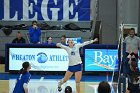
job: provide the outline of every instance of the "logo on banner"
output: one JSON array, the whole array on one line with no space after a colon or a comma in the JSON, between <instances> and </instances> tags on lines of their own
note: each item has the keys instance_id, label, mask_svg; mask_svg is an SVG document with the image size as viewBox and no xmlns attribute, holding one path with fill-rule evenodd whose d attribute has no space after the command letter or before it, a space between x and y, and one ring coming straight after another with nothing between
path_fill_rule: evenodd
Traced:
<instances>
[{"instance_id":1,"label":"logo on banner","mask_svg":"<svg viewBox=\"0 0 140 93\"><path fill-rule=\"evenodd\" d=\"M105 66L113 67L115 65L118 58L117 59L117 54L111 53L112 52L108 53L110 54L106 53L106 51L94 51L94 59L95 59L94 63L101 64Z\"/></svg>"},{"instance_id":2,"label":"logo on banner","mask_svg":"<svg viewBox=\"0 0 140 93\"><path fill-rule=\"evenodd\" d=\"M38 56L37 61L40 63L45 63L48 59L47 55L45 53L41 52L36 55Z\"/></svg>"},{"instance_id":3,"label":"logo on banner","mask_svg":"<svg viewBox=\"0 0 140 93\"><path fill-rule=\"evenodd\" d=\"M103 49L99 50L98 49L96 50L95 48L95 50L91 52L91 51L86 52L86 57L85 58L87 59L84 59L88 61L86 61L87 63L86 62L88 68L89 67L93 67L94 65L94 68L100 68L104 69L102 68L109 70L113 70L113 69L117 70L118 68L118 55L117 50L101 50ZM90 52L90 56L89 54Z\"/></svg>"}]
</instances>

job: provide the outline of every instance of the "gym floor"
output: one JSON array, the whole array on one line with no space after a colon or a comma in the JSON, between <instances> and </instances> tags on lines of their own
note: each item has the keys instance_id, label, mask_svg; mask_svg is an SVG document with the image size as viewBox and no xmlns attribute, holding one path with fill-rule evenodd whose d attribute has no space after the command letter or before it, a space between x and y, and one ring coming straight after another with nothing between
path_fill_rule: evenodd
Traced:
<instances>
[{"instance_id":1,"label":"gym floor","mask_svg":"<svg viewBox=\"0 0 140 93\"><path fill-rule=\"evenodd\" d=\"M64 93L64 90L66 86L71 86L73 90L73 93L77 93L75 92L76 88L75 90L75 85L74 76L71 77L70 80L65 83L62 87L62 91L60 92L57 91L57 86L58 82L62 77L63 79L63 75L41 75L33 74L29 83L29 93ZM97 89L99 82L108 80L110 83L111 79L111 76L107 77L108 76L102 76L104 75L100 76L99 75L97 76L91 76L83 75L82 78L80 86L81 86L81 93L97 93ZM5 73L4 70L4 65L1 65L0 63L0 93L12 93L12 91L15 85L16 79L18 76L17 74L13 74ZM114 91L115 91L117 86L117 84L115 84L113 85ZM111 92L113 93L117 93L118 92Z\"/></svg>"}]
</instances>

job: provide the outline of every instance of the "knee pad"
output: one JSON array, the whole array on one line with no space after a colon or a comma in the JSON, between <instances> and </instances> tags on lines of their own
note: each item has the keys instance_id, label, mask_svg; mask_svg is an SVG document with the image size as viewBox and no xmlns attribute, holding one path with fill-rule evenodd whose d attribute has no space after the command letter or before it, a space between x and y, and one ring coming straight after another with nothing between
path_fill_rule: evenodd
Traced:
<instances>
[{"instance_id":1,"label":"knee pad","mask_svg":"<svg viewBox=\"0 0 140 93\"><path fill-rule=\"evenodd\" d=\"M80 83L76 83L76 87L79 87L80 85Z\"/></svg>"}]
</instances>

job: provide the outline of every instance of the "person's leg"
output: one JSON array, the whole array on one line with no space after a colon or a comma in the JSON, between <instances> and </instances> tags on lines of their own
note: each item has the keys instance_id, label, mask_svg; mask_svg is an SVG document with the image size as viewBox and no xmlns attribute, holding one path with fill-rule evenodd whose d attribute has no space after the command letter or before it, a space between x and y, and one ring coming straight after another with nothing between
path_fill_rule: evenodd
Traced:
<instances>
[{"instance_id":1,"label":"person's leg","mask_svg":"<svg viewBox=\"0 0 140 93\"><path fill-rule=\"evenodd\" d=\"M59 81L58 86L60 89L61 87L61 85L65 83L73 74L73 72L67 71L65 74L64 78Z\"/></svg>"},{"instance_id":2,"label":"person's leg","mask_svg":"<svg viewBox=\"0 0 140 93\"><path fill-rule=\"evenodd\" d=\"M67 71L63 79L64 83L65 82L73 75L73 72Z\"/></svg>"},{"instance_id":3,"label":"person's leg","mask_svg":"<svg viewBox=\"0 0 140 93\"><path fill-rule=\"evenodd\" d=\"M130 54L126 52L124 56L123 64L122 68L123 66L123 75L126 76L127 76L129 70L129 66L128 61L129 63L129 58L126 57Z\"/></svg>"},{"instance_id":4,"label":"person's leg","mask_svg":"<svg viewBox=\"0 0 140 93\"><path fill-rule=\"evenodd\" d=\"M76 86L76 90L77 92L75 93L80 93L80 83L82 75L82 71L77 71L79 72L75 72L75 76Z\"/></svg>"}]
</instances>

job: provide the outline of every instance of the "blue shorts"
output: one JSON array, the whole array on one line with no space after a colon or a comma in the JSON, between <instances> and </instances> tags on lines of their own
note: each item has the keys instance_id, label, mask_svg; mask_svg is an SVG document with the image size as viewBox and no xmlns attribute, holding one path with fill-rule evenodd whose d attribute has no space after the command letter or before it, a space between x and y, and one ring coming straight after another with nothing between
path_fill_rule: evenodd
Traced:
<instances>
[{"instance_id":1,"label":"blue shorts","mask_svg":"<svg viewBox=\"0 0 140 93\"><path fill-rule=\"evenodd\" d=\"M70 66L68 67L68 71L73 72L83 71L82 70L83 67L82 66L84 65L80 64L76 64L78 65Z\"/></svg>"}]
</instances>

